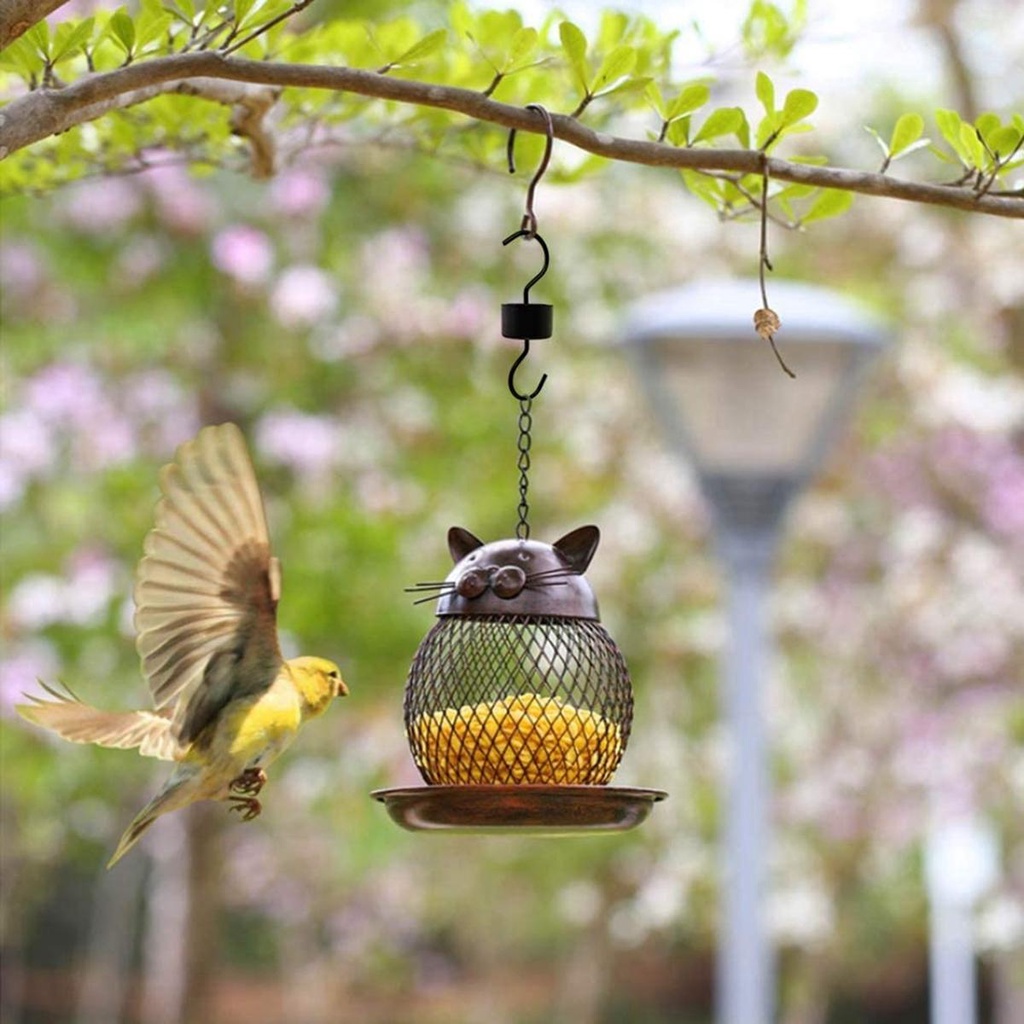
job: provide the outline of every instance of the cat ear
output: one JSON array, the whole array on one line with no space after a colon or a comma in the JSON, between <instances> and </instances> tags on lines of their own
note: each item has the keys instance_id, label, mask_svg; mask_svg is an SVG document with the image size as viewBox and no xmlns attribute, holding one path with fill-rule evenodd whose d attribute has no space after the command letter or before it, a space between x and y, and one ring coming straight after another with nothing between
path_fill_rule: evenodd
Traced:
<instances>
[{"instance_id":1,"label":"cat ear","mask_svg":"<svg viewBox=\"0 0 1024 1024\"><path fill-rule=\"evenodd\" d=\"M600 539L600 532L596 526L589 525L578 528L556 541L552 546L568 564L572 570L581 575L585 572L598 546Z\"/></svg>"},{"instance_id":2,"label":"cat ear","mask_svg":"<svg viewBox=\"0 0 1024 1024\"><path fill-rule=\"evenodd\" d=\"M458 563L471 552L482 546L483 542L467 530L463 528L453 526L448 533L448 548L454 563Z\"/></svg>"}]
</instances>

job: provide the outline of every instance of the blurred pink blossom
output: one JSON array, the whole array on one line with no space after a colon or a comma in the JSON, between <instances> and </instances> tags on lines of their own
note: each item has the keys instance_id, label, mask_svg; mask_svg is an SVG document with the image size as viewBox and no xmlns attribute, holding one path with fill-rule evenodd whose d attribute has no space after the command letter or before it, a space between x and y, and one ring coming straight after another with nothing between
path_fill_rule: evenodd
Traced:
<instances>
[{"instance_id":1,"label":"blurred pink blossom","mask_svg":"<svg viewBox=\"0 0 1024 1024\"><path fill-rule=\"evenodd\" d=\"M134 184L125 178L110 177L89 180L78 183L68 191L63 208L64 217L76 229L87 234L103 235L123 227L136 216L141 208L140 196Z\"/></svg>"},{"instance_id":2,"label":"blurred pink blossom","mask_svg":"<svg viewBox=\"0 0 1024 1024\"><path fill-rule=\"evenodd\" d=\"M164 223L173 230L186 234L202 234L208 227L214 213L210 194L200 188L183 167L172 165L155 166L138 178L150 190Z\"/></svg>"},{"instance_id":3,"label":"blurred pink blossom","mask_svg":"<svg viewBox=\"0 0 1024 1024\"><path fill-rule=\"evenodd\" d=\"M11 590L8 603L8 613L11 623L17 628L30 631L43 629L53 624L64 623L80 626L95 625L101 620L120 587L120 566L101 550L89 548L73 553L64 576L36 573L23 577Z\"/></svg>"},{"instance_id":4,"label":"blurred pink blossom","mask_svg":"<svg viewBox=\"0 0 1024 1024\"><path fill-rule=\"evenodd\" d=\"M117 261L116 269L117 283L123 287L136 288L144 284L155 276L164 266L166 257L162 245L153 235L143 235L131 240L122 251Z\"/></svg>"},{"instance_id":5,"label":"blurred pink blossom","mask_svg":"<svg viewBox=\"0 0 1024 1024\"><path fill-rule=\"evenodd\" d=\"M992 530L1003 535L1024 540L1024 459L1012 456L1004 461L990 479L988 489L983 498L982 509L985 521Z\"/></svg>"},{"instance_id":6,"label":"blurred pink blossom","mask_svg":"<svg viewBox=\"0 0 1024 1024\"><path fill-rule=\"evenodd\" d=\"M39 414L45 422L57 425L72 425L84 428L90 427L102 418L108 405L100 378L91 368L75 362L58 362L46 366L37 372L26 384L27 405Z\"/></svg>"},{"instance_id":7,"label":"blurred pink blossom","mask_svg":"<svg viewBox=\"0 0 1024 1024\"><path fill-rule=\"evenodd\" d=\"M247 225L232 225L221 230L212 238L211 247L212 261L217 268L243 285L256 286L268 281L274 261L273 249L268 237L264 232Z\"/></svg>"},{"instance_id":8,"label":"blurred pink blossom","mask_svg":"<svg viewBox=\"0 0 1024 1024\"><path fill-rule=\"evenodd\" d=\"M266 414L256 427L256 445L268 458L283 464L300 475L315 477L330 473L336 466L340 454L341 436L339 424L329 416L304 413L296 410L280 410Z\"/></svg>"},{"instance_id":9,"label":"blurred pink blossom","mask_svg":"<svg viewBox=\"0 0 1024 1024\"><path fill-rule=\"evenodd\" d=\"M286 269L277 280L270 299L271 310L283 326L293 329L311 326L330 317L339 307L339 299L334 281L323 269L309 265L298 265Z\"/></svg>"},{"instance_id":10,"label":"blurred pink blossom","mask_svg":"<svg viewBox=\"0 0 1024 1024\"><path fill-rule=\"evenodd\" d=\"M129 380L124 399L124 407L131 419L139 423L145 429L148 449L163 457L197 432L201 425L195 394L185 391L181 384L166 370L154 368L141 371Z\"/></svg>"},{"instance_id":11,"label":"blurred pink blossom","mask_svg":"<svg viewBox=\"0 0 1024 1024\"><path fill-rule=\"evenodd\" d=\"M305 169L294 168L286 171L273 180L270 190L270 199L278 213L288 218L314 217L322 211L330 196L328 185L321 174Z\"/></svg>"},{"instance_id":12,"label":"blurred pink blossom","mask_svg":"<svg viewBox=\"0 0 1024 1024\"><path fill-rule=\"evenodd\" d=\"M56 452L53 434L48 425L36 410L21 408L0 414L0 462L23 473L37 473L50 467L55 460Z\"/></svg>"},{"instance_id":13,"label":"blurred pink blossom","mask_svg":"<svg viewBox=\"0 0 1024 1024\"><path fill-rule=\"evenodd\" d=\"M39 692L39 679L52 680L58 675L60 668L60 659L53 645L45 640L37 638L30 641L7 646L6 655L0 661L0 716L14 717L13 707L17 703L24 703L26 694Z\"/></svg>"},{"instance_id":14,"label":"blurred pink blossom","mask_svg":"<svg viewBox=\"0 0 1024 1024\"><path fill-rule=\"evenodd\" d=\"M57 455L57 448L52 430L34 410L21 408L0 414L0 509L11 507L21 499L32 480L43 475L54 466Z\"/></svg>"},{"instance_id":15,"label":"blurred pink blossom","mask_svg":"<svg viewBox=\"0 0 1024 1024\"><path fill-rule=\"evenodd\" d=\"M138 448L134 427L121 412L111 406L89 429L74 436L72 458L76 466L92 469L99 469L128 462L136 456Z\"/></svg>"},{"instance_id":16,"label":"blurred pink blossom","mask_svg":"<svg viewBox=\"0 0 1024 1024\"><path fill-rule=\"evenodd\" d=\"M0 244L0 285L5 296L9 296L13 293L23 294L37 291L46 282L47 272L42 257L32 244L23 240Z\"/></svg>"}]
</instances>

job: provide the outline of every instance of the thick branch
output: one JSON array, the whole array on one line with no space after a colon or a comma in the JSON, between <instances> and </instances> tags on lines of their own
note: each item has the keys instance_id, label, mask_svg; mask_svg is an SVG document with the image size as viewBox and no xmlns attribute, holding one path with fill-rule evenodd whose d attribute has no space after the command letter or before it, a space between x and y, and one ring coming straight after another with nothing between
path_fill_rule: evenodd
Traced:
<instances>
[{"instance_id":1,"label":"thick branch","mask_svg":"<svg viewBox=\"0 0 1024 1024\"><path fill-rule=\"evenodd\" d=\"M395 78L370 71L317 65L297 65L223 57L213 52L197 52L144 61L115 71L90 76L62 89L39 89L12 102L0 116L0 158L78 123L81 110L135 91L175 80L203 77L274 86L322 89L449 110L508 128L537 132L544 128L536 114L524 108L497 102L475 91ZM771 157L767 165L772 178L799 183L1007 217L1024 219L1024 196L980 194L965 187L915 183L875 173L799 164ZM760 174L764 159L758 151L679 148L660 143L626 139L595 131L566 115L553 115L554 136L585 151L614 160L668 168L686 168Z\"/></svg>"},{"instance_id":2,"label":"thick branch","mask_svg":"<svg viewBox=\"0 0 1024 1024\"><path fill-rule=\"evenodd\" d=\"M65 4L68 0L0 0L0 51L16 40L34 25Z\"/></svg>"}]
</instances>

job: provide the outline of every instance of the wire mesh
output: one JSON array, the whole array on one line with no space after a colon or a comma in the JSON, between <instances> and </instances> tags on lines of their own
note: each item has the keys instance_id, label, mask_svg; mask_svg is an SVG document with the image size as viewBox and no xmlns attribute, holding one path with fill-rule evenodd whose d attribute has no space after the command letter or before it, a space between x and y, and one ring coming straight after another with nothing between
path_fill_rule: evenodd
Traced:
<instances>
[{"instance_id":1,"label":"wire mesh","mask_svg":"<svg viewBox=\"0 0 1024 1024\"><path fill-rule=\"evenodd\" d=\"M439 618L418 649L406 685L404 712L406 731L414 761L428 784L606 784L610 779L626 748L632 720L632 686L622 654L598 621L557 617L461 615Z\"/></svg>"}]
</instances>

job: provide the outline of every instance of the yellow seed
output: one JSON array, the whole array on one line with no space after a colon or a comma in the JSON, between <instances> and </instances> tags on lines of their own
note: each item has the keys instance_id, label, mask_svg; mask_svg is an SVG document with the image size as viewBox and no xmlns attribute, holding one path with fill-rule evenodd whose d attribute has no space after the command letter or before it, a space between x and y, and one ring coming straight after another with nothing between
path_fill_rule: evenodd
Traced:
<instances>
[{"instance_id":1,"label":"yellow seed","mask_svg":"<svg viewBox=\"0 0 1024 1024\"><path fill-rule=\"evenodd\" d=\"M598 784L607 782L622 750L620 727L590 709L577 708L556 698L528 693L493 701L446 709L418 718L410 728L419 763L434 782L442 784L477 783L579 783Z\"/></svg>"}]
</instances>

